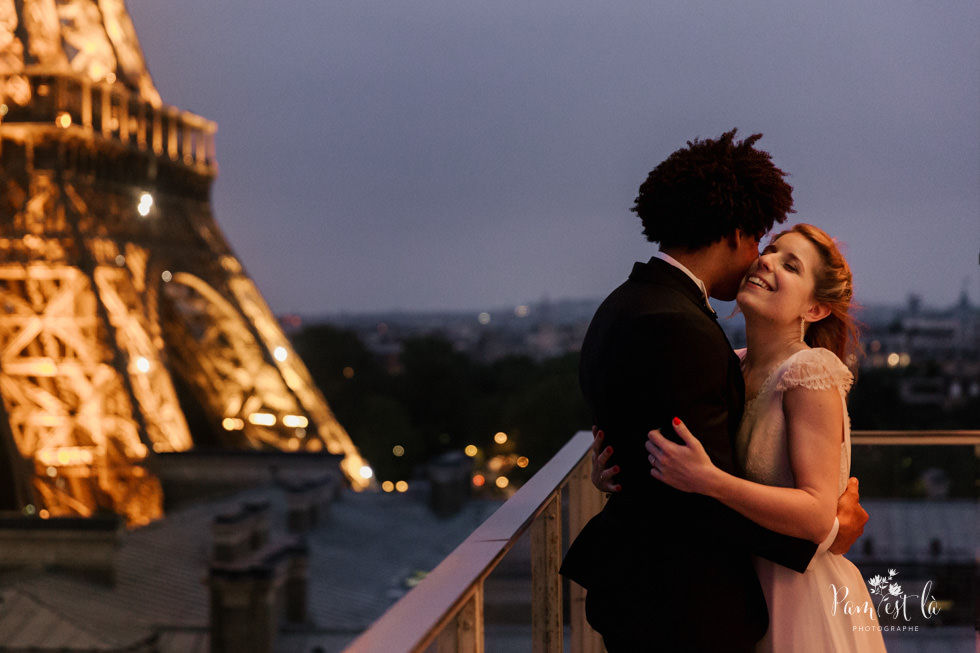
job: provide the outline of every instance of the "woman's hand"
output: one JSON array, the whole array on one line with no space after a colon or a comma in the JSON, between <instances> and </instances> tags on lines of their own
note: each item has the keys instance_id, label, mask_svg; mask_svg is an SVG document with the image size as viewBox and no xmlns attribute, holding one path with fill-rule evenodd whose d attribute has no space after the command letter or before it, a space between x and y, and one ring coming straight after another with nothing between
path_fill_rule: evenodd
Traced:
<instances>
[{"instance_id":1,"label":"woman's hand","mask_svg":"<svg viewBox=\"0 0 980 653\"><path fill-rule=\"evenodd\" d=\"M649 453L648 459L651 465L651 476L681 491L708 494L716 475L720 471L713 464L700 442L695 438L679 418L675 417L673 421L674 430L683 441L683 445L674 443L661 435L660 430L651 431L648 435L648 441L645 446Z\"/></svg>"}]
</instances>

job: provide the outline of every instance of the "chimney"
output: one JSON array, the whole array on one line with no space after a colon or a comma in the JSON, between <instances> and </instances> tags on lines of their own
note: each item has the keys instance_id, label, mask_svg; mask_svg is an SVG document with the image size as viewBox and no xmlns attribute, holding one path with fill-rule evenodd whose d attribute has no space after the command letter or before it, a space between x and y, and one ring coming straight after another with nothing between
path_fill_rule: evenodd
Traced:
<instances>
[{"instance_id":1,"label":"chimney","mask_svg":"<svg viewBox=\"0 0 980 653\"><path fill-rule=\"evenodd\" d=\"M276 605L277 583L275 569L263 564L240 569L212 567L210 576L211 618L211 653L272 653L277 629L277 614Z\"/></svg>"},{"instance_id":2,"label":"chimney","mask_svg":"<svg viewBox=\"0 0 980 653\"><path fill-rule=\"evenodd\" d=\"M308 622L309 551L308 546L304 543L297 543L290 548L284 591L284 616L287 623L294 624L303 624Z\"/></svg>"},{"instance_id":3,"label":"chimney","mask_svg":"<svg viewBox=\"0 0 980 653\"><path fill-rule=\"evenodd\" d=\"M308 546L296 537L270 538L269 502L258 502L245 505L235 512L215 517L212 526L214 538L209 578L211 609L211 653L272 653L280 619L291 624L303 624L308 622ZM304 496L313 497L312 492L306 491ZM307 500L306 518L308 523L309 512Z\"/></svg>"},{"instance_id":4,"label":"chimney","mask_svg":"<svg viewBox=\"0 0 980 653\"><path fill-rule=\"evenodd\" d=\"M303 482L283 486L286 494L287 516L287 530L291 533L304 533L310 531L314 525L315 507L315 491L309 482Z\"/></svg>"}]
</instances>

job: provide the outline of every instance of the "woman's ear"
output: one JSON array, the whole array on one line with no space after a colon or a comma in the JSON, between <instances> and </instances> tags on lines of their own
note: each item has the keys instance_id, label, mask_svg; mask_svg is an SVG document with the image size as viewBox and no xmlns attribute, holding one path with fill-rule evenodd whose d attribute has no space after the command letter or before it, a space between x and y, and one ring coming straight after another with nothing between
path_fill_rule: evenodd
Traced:
<instances>
[{"instance_id":1,"label":"woman's ear","mask_svg":"<svg viewBox=\"0 0 980 653\"><path fill-rule=\"evenodd\" d=\"M812 305L804 315L807 322L812 323L819 321L830 315L831 311L829 304L820 302Z\"/></svg>"}]
</instances>

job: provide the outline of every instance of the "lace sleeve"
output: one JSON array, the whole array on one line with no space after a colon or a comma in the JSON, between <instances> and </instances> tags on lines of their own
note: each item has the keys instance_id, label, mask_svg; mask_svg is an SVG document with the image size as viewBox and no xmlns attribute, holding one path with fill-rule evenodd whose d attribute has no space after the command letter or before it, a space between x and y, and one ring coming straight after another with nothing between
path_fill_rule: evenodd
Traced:
<instances>
[{"instance_id":1,"label":"lace sleeve","mask_svg":"<svg viewBox=\"0 0 980 653\"><path fill-rule=\"evenodd\" d=\"M775 389L781 392L798 387L818 390L837 387L843 397L847 394L853 382L853 375L843 363L829 350L822 348L816 348L802 351L789 358L784 364L777 381Z\"/></svg>"}]
</instances>

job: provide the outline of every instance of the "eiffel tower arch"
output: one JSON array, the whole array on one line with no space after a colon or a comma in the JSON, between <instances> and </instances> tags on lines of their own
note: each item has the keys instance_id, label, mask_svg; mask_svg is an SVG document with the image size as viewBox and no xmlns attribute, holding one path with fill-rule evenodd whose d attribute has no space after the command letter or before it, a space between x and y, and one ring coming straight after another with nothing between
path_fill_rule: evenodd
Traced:
<instances>
[{"instance_id":1,"label":"eiffel tower arch","mask_svg":"<svg viewBox=\"0 0 980 653\"><path fill-rule=\"evenodd\" d=\"M161 515L161 486L143 464L157 452L184 452L198 446L334 453L342 456L341 469L355 488L367 484L359 472L364 463L220 231L211 210L210 189L217 172L213 122L162 104L150 77L123 0L0 0L0 431L0 509L37 509L44 515L86 515L109 509L140 525ZM187 415L196 415L192 432Z\"/></svg>"}]
</instances>

